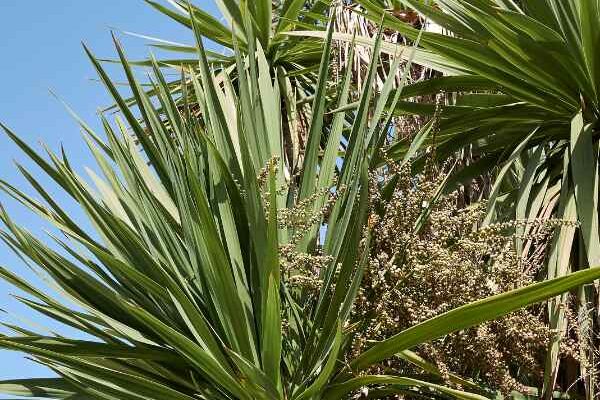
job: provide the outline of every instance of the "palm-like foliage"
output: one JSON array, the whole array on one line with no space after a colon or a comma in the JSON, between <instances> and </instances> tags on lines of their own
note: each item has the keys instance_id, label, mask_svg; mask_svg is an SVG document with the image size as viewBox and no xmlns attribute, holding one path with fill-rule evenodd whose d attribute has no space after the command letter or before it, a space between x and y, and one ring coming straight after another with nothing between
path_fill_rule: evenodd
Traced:
<instances>
[{"instance_id":1,"label":"palm-like foliage","mask_svg":"<svg viewBox=\"0 0 600 400\"><path fill-rule=\"evenodd\" d=\"M216 1L224 17L225 24L198 7L181 0L167 0L171 7L157 1L146 0L149 5L172 20L191 29L194 23L203 36L221 47L221 52L206 51L208 65L216 72L218 80L229 79L235 84L238 72L233 50L237 50L245 56L263 57L270 75L278 85L273 100L273 106L280 105L283 126L282 135L284 168L289 175L298 173L303 162L312 110L311 106L316 95L321 56L325 48L325 28L328 20L327 13L331 8L336 36L343 32L346 38L351 38L354 34L371 36L371 30L376 30L367 19L352 11L352 1L314 1L300 0L244 2ZM339 75L341 70L348 65L354 66L350 88L360 91L364 83L362 79L372 59L372 49L364 45L352 50L353 60L349 64L350 45L338 46L335 40L329 47L332 75L325 88L328 101L335 101L335 93L340 83ZM179 71L190 68L196 69L198 64L196 48L144 35L128 33L151 41L151 46L176 55L158 58L158 64L163 68ZM171 93L177 96L175 101L179 106L187 102L196 114L201 111L195 106L198 102L190 80L183 77L167 83ZM387 75L392 69L391 54L381 65L374 81L378 91L382 90ZM150 59L130 62L133 66L151 67L154 61ZM128 104L135 105L135 97L127 99ZM150 88L147 94L156 96L156 90ZM261 53L259 56L254 40L259 44ZM268 14L272 24L266 24ZM366 42L373 45L373 38ZM405 60L408 52L403 53Z\"/></svg>"},{"instance_id":2,"label":"palm-like foliage","mask_svg":"<svg viewBox=\"0 0 600 400\"><path fill-rule=\"evenodd\" d=\"M284 130L282 132L284 165L290 174L298 173L306 145L307 127L310 116L310 102L306 98L314 95L315 83L323 50L323 40L292 37L285 34L301 26L305 29L323 29L327 23L326 11L330 1L287 0L274 2L270 0L252 1L217 1L225 23L198 7L182 0L169 0L169 7L163 2L146 0L149 5L172 20L190 29L195 25L203 36L221 47L221 52L207 51L207 62L218 74L217 79L230 79L235 82L238 73L234 50L256 57L257 40L270 74L278 85L272 101L274 106L281 107ZM142 35L146 39L151 39L153 47L173 55L159 59L158 65L179 71L183 68L197 68L198 60L195 46L184 45ZM200 112L195 106L198 102L190 80L184 77L168 82L170 92L178 95L176 102L181 106L186 100L192 107L193 112ZM139 60L131 63L138 66L152 66L152 60ZM149 89L149 95L156 95L156 91ZM136 99L132 98L127 101L134 105ZM189 98L184 99L182 95L185 90Z\"/></svg>"},{"instance_id":3,"label":"palm-like foliage","mask_svg":"<svg viewBox=\"0 0 600 400\"><path fill-rule=\"evenodd\" d=\"M488 222L507 219L530 220L539 217L577 218L582 224L581 235L576 236L573 228L564 229L552 244L547 274L549 278L564 275L576 265L597 265L600 255L598 228L598 119L600 115L600 4L594 0L537 1L437 0L433 6L417 0L401 0L405 4L444 27L450 34L424 33L421 45L439 57L460 67L463 71L428 81L426 90L439 90L454 94L453 100L444 107L437 143L437 156L444 158L461 151L470 154L472 163L456 176L456 183L467 182L475 176L493 170L498 163L502 163L489 194ZM376 0L359 0L374 23L386 14L385 25L413 38L418 34L415 30L386 13ZM545 384L552 388L558 369L557 349L560 334L550 348ZM549 306L551 325L560 331L564 323L562 305L566 298L559 298ZM586 303L595 302L594 295L581 293L582 314L588 313ZM403 154L406 145L400 143L390 149L390 153ZM417 105L419 114L431 112L425 105ZM581 375L588 376L586 368L582 365ZM592 390L590 380L587 379L588 392ZM520 249L525 252L529 249L521 244ZM590 328L582 326L582 332Z\"/></svg>"},{"instance_id":4,"label":"palm-like foliage","mask_svg":"<svg viewBox=\"0 0 600 400\"><path fill-rule=\"evenodd\" d=\"M377 29L367 19L352 10L355 5L350 1L315 1L299 0L246 2L216 1L223 15L224 24L200 8L181 0L168 0L170 7L158 1L146 0L149 5L172 20L191 29L194 23L203 36L221 47L221 52L206 51L207 63L216 72L217 80L229 79L235 84L238 72L235 57L232 53L235 49L246 56L263 57L269 69L263 73L269 73L278 85L272 105L280 105L283 127L281 139L283 146L283 164L287 174L297 174L301 167L306 148L313 101L318 92L316 86L322 53L325 48L325 26L328 20L327 13L330 9L334 20L335 37L344 37L349 42L342 46L336 40L329 47L332 75L325 88L328 104L335 101L334 93L338 90L340 71L348 65L353 66L354 70L351 76L351 93L359 92L364 84L363 76L373 58L372 47L374 41L370 34ZM198 64L197 54L195 46L184 45L145 35L127 33L151 41L151 46L176 55L157 58L161 67L180 72L184 69L196 69ZM177 97L175 101L180 107L186 101L194 113L200 112L191 81L183 76L168 83L169 91ZM391 81L387 90L383 88L386 77L392 70L396 71L391 59L401 55L407 61L409 51L392 52L384 46L383 53L390 53L382 60L374 82L377 91L391 90L395 83ZM353 61L349 62L351 38L355 35L368 39L356 41L362 45L352 49ZM152 67L152 59L131 61L133 66ZM398 2L393 2L393 10L407 9ZM134 107L136 99L132 97L125 101ZM156 95L156 90L151 88L146 92L151 96ZM262 53L257 55L256 39ZM271 19L271 25L266 24L267 13ZM402 78L398 70L398 82Z\"/></svg>"},{"instance_id":5,"label":"palm-like foliage","mask_svg":"<svg viewBox=\"0 0 600 400\"><path fill-rule=\"evenodd\" d=\"M116 46L140 111L140 118L133 114L97 60L87 51L101 78L121 110L124 120L117 118L116 127L102 118L106 143L83 122L87 140L103 177L90 173L97 189L92 189L74 170L65 155L48 154L49 160L38 154L6 127L2 127L18 146L79 204L95 228L93 232L84 231L25 169L20 169L44 201L35 200L4 181L1 188L57 228L67 239L53 238L62 250L57 251L16 224L2 208L0 216L6 228L1 237L65 298L63 303L3 268L0 275L30 296L21 300L31 308L84 333L89 339L46 336L13 325L14 336L0 336L0 347L22 351L53 370L60 377L0 382L0 392L49 398L136 399L340 399L365 386L373 386L375 398L402 391L477 400L484 397L413 377L363 375L360 371L397 353L435 375L440 373L408 350L416 345L502 315L600 278L600 269L582 271L463 306L390 337L350 361L343 357L352 337L350 311L360 283L371 227L367 218L368 171L375 166L373 144L388 133L389 117L378 125L390 92L371 105L376 63L371 66L357 111L335 116L325 138L321 138L329 51L323 52L306 155L298 188L282 169L281 115L271 102L278 86L268 73L268 64L259 47L257 63L235 52L238 75L235 85L229 80L218 81L210 70L199 29L195 29L200 63L198 71L186 71L201 109L200 117L175 102L157 64L153 62L155 91L160 104L154 104L137 82L118 42ZM277 214L315 196L309 207L317 212L325 200L321 190L333 188L338 148L346 116L352 121L347 147L337 180L338 198L328 217L303 233L279 224ZM323 283L316 298L289 286L280 269L282 248L292 245L297 253L312 254L318 250L330 260L320 271ZM349 73L345 75L337 107L344 108L348 100ZM327 222L323 241L318 240L320 223ZM326 144L322 156L317 153L323 140ZM378 56L380 40L375 43L374 57Z\"/></svg>"}]
</instances>

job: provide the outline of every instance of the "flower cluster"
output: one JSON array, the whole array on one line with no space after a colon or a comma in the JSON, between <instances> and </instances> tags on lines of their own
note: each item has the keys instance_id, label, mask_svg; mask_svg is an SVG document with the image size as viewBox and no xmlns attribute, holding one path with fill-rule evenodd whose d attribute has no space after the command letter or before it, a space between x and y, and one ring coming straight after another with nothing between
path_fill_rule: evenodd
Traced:
<instances>
[{"instance_id":1,"label":"flower cluster","mask_svg":"<svg viewBox=\"0 0 600 400\"><path fill-rule=\"evenodd\" d=\"M322 222L327 218L340 195L345 192L346 187L342 185L333 188L320 188L310 195L300 199L292 195L292 204L287 207L278 208L276 217L278 229L286 238L279 248L279 255L280 267L283 278L290 285L317 292L322 283L319 277L321 270L333 262L333 258L322 254L320 245L310 246L310 252L299 250L299 244L311 234L318 235ZM258 174L257 179L260 190L266 217L269 218L270 200L270 194L268 190L268 177L271 172L276 173L277 158L273 158ZM277 189L277 194L292 192L288 186Z\"/></svg>"},{"instance_id":2,"label":"flower cluster","mask_svg":"<svg viewBox=\"0 0 600 400\"><path fill-rule=\"evenodd\" d=\"M459 208L456 193L435 198L444 176L431 169L424 175L414 177L408 167L392 165L382 172L371 176L370 202L373 238L371 244L369 262L355 307L353 316L358 326L351 351L355 354L362 352L375 340L381 340L428 319L468 303L533 283L536 275L542 265L539 257L530 258L516 254L515 243L519 240L536 241L536 246L544 247L554 227L569 223L564 221L515 221L481 227L487 210L485 202ZM521 310L482 325L452 334L420 347L418 351L441 370L477 379L489 387L507 393L521 388L520 382L539 382L543 374L544 355L552 334L546 323L545 307L537 306ZM410 374L418 371L400 359L392 359L375 366L371 372L378 373ZM573 346L563 346L563 350L574 354ZM425 223L420 223L425 215L429 215Z\"/></svg>"}]
</instances>

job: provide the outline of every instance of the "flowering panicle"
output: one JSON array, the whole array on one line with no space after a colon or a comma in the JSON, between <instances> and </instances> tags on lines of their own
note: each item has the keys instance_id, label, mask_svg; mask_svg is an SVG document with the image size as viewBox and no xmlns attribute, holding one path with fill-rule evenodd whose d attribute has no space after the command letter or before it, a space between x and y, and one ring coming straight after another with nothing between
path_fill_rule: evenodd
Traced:
<instances>
[{"instance_id":1,"label":"flowering panicle","mask_svg":"<svg viewBox=\"0 0 600 400\"><path fill-rule=\"evenodd\" d=\"M546 241L555 227L574 224L570 221L554 220L515 221L481 226L486 213L486 206L484 202L461 208L458 204L456 192L435 200L435 195L444 179L444 174L433 174L431 168L419 176L412 175L409 167L391 163L383 172L371 174L370 202L373 237L371 243L369 261L353 314L354 320L359 322L352 348L353 355L361 353L374 341L389 337L407 328L467 303L533 283L537 273L542 265L538 258L523 258L515 252L515 241L519 239ZM481 325L452 334L417 349L438 367L442 374L456 373L469 377L477 376L489 386L507 393L520 387L523 378L542 378L544 354L552 333L548 328L543 307L535 305ZM376 365L370 373L414 374L415 368L400 359L391 359ZM419 229L417 222L426 207L430 209L427 222ZM393 190L384 193L383 188L392 181L393 175L396 182ZM572 343L563 347L563 353L574 354Z\"/></svg>"}]
</instances>

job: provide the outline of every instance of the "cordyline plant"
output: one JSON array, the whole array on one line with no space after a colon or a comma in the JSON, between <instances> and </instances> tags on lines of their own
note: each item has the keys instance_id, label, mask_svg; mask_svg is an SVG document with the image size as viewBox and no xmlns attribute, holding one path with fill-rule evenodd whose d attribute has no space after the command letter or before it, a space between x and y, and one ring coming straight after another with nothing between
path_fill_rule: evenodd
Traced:
<instances>
[{"instance_id":1,"label":"cordyline plant","mask_svg":"<svg viewBox=\"0 0 600 400\"><path fill-rule=\"evenodd\" d=\"M256 44L252 41L256 39L269 67L268 73L273 77L275 90L269 100L273 107L281 107L283 151L284 167L292 174L297 173L301 166L306 144L311 101L306 98L313 95L323 48L323 40L292 37L284 34L301 26L305 29L325 29L328 21L327 12L330 1L293 0L277 1L266 0L252 1L216 1L222 16L221 21L189 1L179 0L158 1L146 0L148 5L174 22L191 30L194 24L205 39L209 39L220 47L221 52L206 51L206 59L218 78L236 80L238 72L234 51L252 55L256 50ZM178 73L183 69L192 69L198 73L198 56L195 46L171 42L163 39L128 32L128 34L150 40L150 45L166 55L158 58L158 65L162 68L168 68ZM192 113L200 112L192 81L184 73L180 79L174 79L168 82L168 90L176 95L176 104L182 107L186 100ZM151 67L153 63L152 59L130 61L132 66ZM146 88L148 94L152 97L158 94L154 88ZM131 105L135 105L135 96L125 100ZM332 88L328 86L328 93L332 93Z\"/></svg>"},{"instance_id":2,"label":"cordyline plant","mask_svg":"<svg viewBox=\"0 0 600 400\"><path fill-rule=\"evenodd\" d=\"M368 19L353 11L354 2L348 0L216 1L225 24L191 2L180 0L146 1L151 7L174 22L191 30L194 23L203 36L220 46L221 53L207 50L207 60L218 80L229 79L235 82L238 72L237 63L233 52L236 48L244 54L253 54L257 49L251 38L256 38L269 68L268 72L277 85L271 101L273 107L281 106L283 159L283 165L289 175L297 174L301 168L306 148L313 102L317 89L316 85L325 39L325 31L330 14L334 19L334 34L348 37L369 35L378 29ZM159 66L177 74L184 68L198 70L198 56L195 46L176 43L160 38L127 32L125 33L151 41L149 45L163 53L157 60ZM329 49L332 75L320 97L335 102L335 94L338 90L340 70L348 65L351 44L334 41ZM364 75L372 58L372 39L352 49L354 71L351 77L352 98L362 88ZM184 74L168 82L169 91L176 96L175 103L181 107L187 101L192 113L200 113L192 81ZM403 72L393 66L393 60L397 56L406 56L410 53L405 51L390 55L382 54L374 84L378 92L382 91L387 75L394 69L400 81ZM154 61L150 59L129 61L131 65L138 67L151 67ZM146 91L152 97L158 93L150 86ZM400 35L394 34L390 39L405 42ZM134 107L136 100L134 96L125 100ZM300 28L304 33L299 35L293 33ZM343 150L347 141L345 137L341 144ZM120 62L103 58L104 62ZM399 10L401 5L396 2L395 7ZM386 30L382 37L390 36ZM322 128L327 130L330 125L326 124ZM115 104L106 110L115 109Z\"/></svg>"},{"instance_id":3,"label":"cordyline plant","mask_svg":"<svg viewBox=\"0 0 600 400\"><path fill-rule=\"evenodd\" d=\"M420 42L424 63L440 63L454 66L454 71L445 71L445 76L426 81L425 89L446 92L448 96L436 141L438 157L443 158L461 153L471 155L470 163L453 178L455 183L469 183L473 177L490 173L495 177L489 191L486 223L516 219L529 221L553 217L578 220L582 225L580 231L564 226L552 243L545 276L551 278L564 275L578 268L597 265L600 255L600 236L598 228L598 157L600 113L600 3L596 0L439 0L429 3L417 0L400 0L403 4L443 27L443 33L423 32ZM580 318L585 341L578 375L584 376L588 399L595 396L594 349L597 345L598 295L597 290L579 290L579 314L591 318ZM551 327L558 332L549 347L545 372L545 396L551 396L559 371L559 345L566 323L565 308L566 296L553 299L548 308ZM391 14L382 0L357 0L366 16L374 23L382 21L385 26L414 39L420 32ZM407 147L407 143L398 143L387 150L391 158L401 157ZM412 111L422 114L432 113L433 104L417 104ZM528 252L522 243L517 243L519 252Z\"/></svg>"},{"instance_id":4,"label":"cordyline plant","mask_svg":"<svg viewBox=\"0 0 600 400\"><path fill-rule=\"evenodd\" d=\"M343 399L368 386L373 397L405 392L480 400L483 396L413 377L365 374L370 366L428 341L498 317L600 278L600 269L585 270L514 290L450 310L378 342L349 360L343 357L352 341L351 312L367 257L373 224L368 218L369 172L378 139L387 134L390 117L378 124L387 96L381 96L371 110L372 84L377 66L372 62L357 111L335 114L328 137L321 137L324 109L331 31L322 58L310 132L299 185L284 175L281 165L281 115L270 101L276 88L258 43L255 59L235 52L238 81L216 81L209 68L199 29L195 29L200 62L199 73L188 72L202 111L199 116L177 106L156 63L153 80L160 105L151 101L137 82L118 42L117 49L141 113L139 121L90 51L90 58L121 112L115 127L102 116L106 143L82 122L90 148L104 177L91 174L96 190L76 174L65 154L40 156L6 126L2 126L12 140L78 203L93 225L94 232L85 231L24 168L19 168L44 202L32 198L4 181L1 188L57 228L67 239L54 238L61 251L52 248L15 223L2 208L3 240L65 297L57 300L3 267L0 275L29 295L22 303L83 333L81 337L45 336L18 326L10 326L15 335L0 337L0 347L24 352L56 373L58 377L0 382L0 391L16 395L61 399ZM329 260L319 273L322 283L316 297L290 286L281 269L284 250ZM278 215L310 200L309 215L318 214L333 190L336 194L335 204L310 227L281 224ZM343 160L337 160L342 128L351 130ZM349 78L346 73L336 107L343 108L347 102ZM317 151L322 141L327 143L322 154ZM353 124L343 125L348 116Z\"/></svg>"}]
</instances>

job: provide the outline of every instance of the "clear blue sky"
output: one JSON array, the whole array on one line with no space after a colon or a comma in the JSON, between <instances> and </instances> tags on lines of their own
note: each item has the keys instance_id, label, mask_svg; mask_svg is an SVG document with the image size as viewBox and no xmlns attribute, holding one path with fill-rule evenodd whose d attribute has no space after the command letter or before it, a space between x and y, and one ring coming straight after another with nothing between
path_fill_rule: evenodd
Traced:
<instances>
[{"instance_id":1,"label":"clear blue sky","mask_svg":"<svg viewBox=\"0 0 600 400\"><path fill-rule=\"evenodd\" d=\"M23 139L39 148L38 142L44 142L55 150L63 143L73 165L81 166L93 164L76 124L61 105L49 94L48 89L52 89L78 112L92 127L98 127L96 110L110 102L100 83L93 81L96 76L81 47L81 41L85 42L98 57L114 57L115 53L110 36L111 27L185 43L192 43L193 39L188 30L158 13L141 0L0 0L0 46L2 53L0 64L0 120L19 134ZM22 354L0 351L0 380L50 375L44 368L24 359ZM32 166L4 134L0 134L0 177L22 188L26 187L24 180L16 173L13 159L27 166ZM53 329L61 328L35 315L17 303L9 294L19 292L0 281L0 308ZM0 193L0 200L16 221L34 231L41 233L43 228L39 220ZM24 265L4 244L0 244L0 264L32 279ZM150 51L144 40L120 35L130 59L142 58ZM51 190L58 201L66 205L74 216L81 218L81 213L57 190ZM213 13L217 12L211 0L197 0L196 4ZM0 321L16 321L11 317L0 313ZM111 71L116 78L122 77L116 67L111 67ZM33 169L43 181L49 180L37 170ZM9 333L1 328L0 333Z\"/></svg>"}]
</instances>

